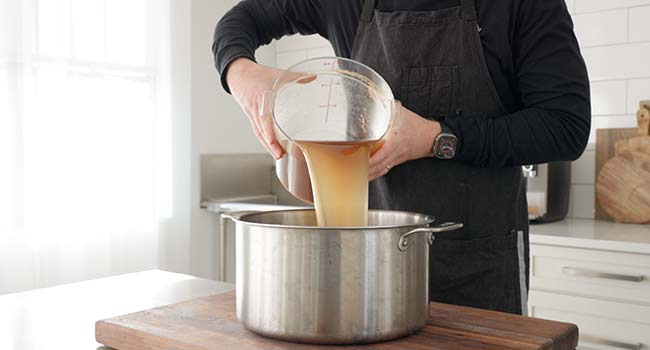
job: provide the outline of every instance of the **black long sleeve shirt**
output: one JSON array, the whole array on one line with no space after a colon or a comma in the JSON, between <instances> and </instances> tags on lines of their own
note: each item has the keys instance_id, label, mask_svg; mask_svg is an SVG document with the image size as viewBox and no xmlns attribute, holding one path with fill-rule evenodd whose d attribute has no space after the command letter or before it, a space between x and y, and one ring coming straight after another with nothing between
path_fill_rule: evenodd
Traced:
<instances>
[{"instance_id":1,"label":"black long sleeve shirt","mask_svg":"<svg viewBox=\"0 0 650 350\"><path fill-rule=\"evenodd\" d=\"M447 119L447 123L460 139L460 145L457 159L479 166L499 167L576 159L583 153L589 136L591 115L589 84L586 70L573 29L573 23L563 0L476 0L481 40L491 77L509 113L494 118L468 117ZM214 33L213 51L217 68L221 74L224 88L228 91L225 77L228 64L238 57L246 57L254 60L254 52L257 48L283 36L299 33L305 35L316 33L329 40L338 56L349 58L361 11L361 0L244 0L228 12L219 22ZM382 11L430 11L459 5L459 0L378 0L378 9Z\"/></svg>"}]
</instances>

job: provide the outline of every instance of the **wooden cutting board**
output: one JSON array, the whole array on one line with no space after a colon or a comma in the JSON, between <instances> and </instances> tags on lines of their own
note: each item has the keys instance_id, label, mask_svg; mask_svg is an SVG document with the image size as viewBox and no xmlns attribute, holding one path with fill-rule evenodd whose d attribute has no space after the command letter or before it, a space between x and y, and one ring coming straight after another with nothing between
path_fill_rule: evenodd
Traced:
<instances>
[{"instance_id":1,"label":"wooden cutting board","mask_svg":"<svg viewBox=\"0 0 650 350\"><path fill-rule=\"evenodd\" d=\"M596 134L595 172L597 178L605 164L611 159L615 157L615 146L618 141L622 140L626 140L635 136L639 133L637 128L612 128L610 129L597 129ZM595 218L598 220L603 220L614 221L613 217L606 212L597 199L595 202ZM597 192L594 197L598 198ZM594 190L596 193L596 188L594 185Z\"/></svg>"},{"instance_id":2,"label":"wooden cutting board","mask_svg":"<svg viewBox=\"0 0 650 350\"><path fill-rule=\"evenodd\" d=\"M616 222L641 224L650 222L650 101L642 101L637 115L638 129L609 129L597 131L596 170L596 219L602 219L613 218Z\"/></svg>"},{"instance_id":3,"label":"wooden cutting board","mask_svg":"<svg viewBox=\"0 0 650 350\"><path fill-rule=\"evenodd\" d=\"M358 349L389 350L418 349L473 350L482 349L517 350L532 349L567 350L576 348L578 340L578 329L576 325L496 312L436 303L431 303L431 318L425 328L411 336L392 341L365 345L336 347L299 344L274 340L256 335L244 329L235 316L235 292L225 293L99 321L95 325L97 341L107 346L121 350L142 350L175 349L191 350L298 349Z\"/></svg>"}]
</instances>

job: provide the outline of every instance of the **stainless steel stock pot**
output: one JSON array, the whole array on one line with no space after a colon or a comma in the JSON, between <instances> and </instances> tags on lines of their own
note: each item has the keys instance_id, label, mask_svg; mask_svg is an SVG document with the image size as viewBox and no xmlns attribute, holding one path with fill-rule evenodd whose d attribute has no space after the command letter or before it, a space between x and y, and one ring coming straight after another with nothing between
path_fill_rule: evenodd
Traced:
<instances>
[{"instance_id":1,"label":"stainless steel stock pot","mask_svg":"<svg viewBox=\"0 0 650 350\"><path fill-rule=\"evenodd\" d=\"M429 216L410 212L375 210L369 210L369 227L316 227L314 210L281 210L283 211L234 213L227 215L236 222L236 269L237 317L247 329L264 336L305 343L336 344L365 343L395 338L411 334L425 325L429 316L428 301L428 247L433 241L436 233L458 229L463 224L449 223L433 226L434 219Z\"/></svg>"}]
</instances>

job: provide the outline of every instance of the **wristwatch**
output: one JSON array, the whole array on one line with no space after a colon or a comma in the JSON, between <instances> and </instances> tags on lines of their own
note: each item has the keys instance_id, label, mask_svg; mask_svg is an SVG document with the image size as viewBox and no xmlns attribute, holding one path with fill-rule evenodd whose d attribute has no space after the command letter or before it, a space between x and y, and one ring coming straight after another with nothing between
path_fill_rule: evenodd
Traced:
<instances>
[{"instance_id":1,"label":"wristwatch","mask_svg":"<svg viewBox=\"0 0 650 350\"><path fill-rule=\"evenodd\" d=\"M444 159L453 159L456 154L458 143L458 139L451 128L441 122L441 131L436 137L434 141L432 149L432 153L435 158Z\"/></svg>"}]
</instances>

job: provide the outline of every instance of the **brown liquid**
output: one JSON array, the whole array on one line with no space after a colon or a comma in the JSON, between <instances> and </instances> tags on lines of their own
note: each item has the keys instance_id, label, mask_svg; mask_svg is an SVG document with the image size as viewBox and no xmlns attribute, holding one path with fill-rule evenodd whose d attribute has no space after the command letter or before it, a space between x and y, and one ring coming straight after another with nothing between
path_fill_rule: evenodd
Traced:
<instances>
[{"instance_id":1,"label":"brown liquid","mask_svg":"<svg viewBox=\"0 0 650 350\"><path fill-rule=\"evenodd\" d=\"M310 175L318 226L367 226L368 208L368 162L370 153L376 148L377 141L363 142L316 142L298 141L297 143L305 154Z\"/></svg>"}]
</instances>

